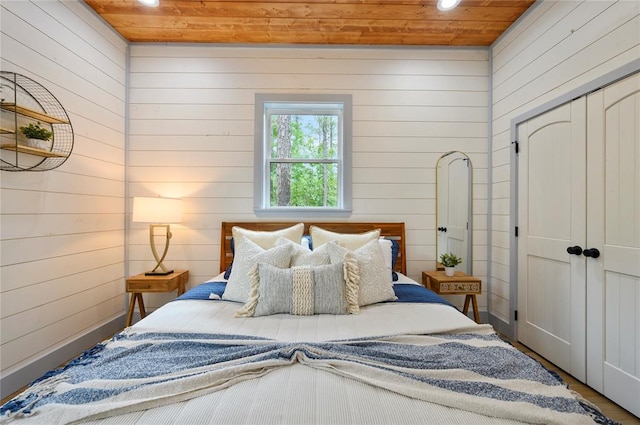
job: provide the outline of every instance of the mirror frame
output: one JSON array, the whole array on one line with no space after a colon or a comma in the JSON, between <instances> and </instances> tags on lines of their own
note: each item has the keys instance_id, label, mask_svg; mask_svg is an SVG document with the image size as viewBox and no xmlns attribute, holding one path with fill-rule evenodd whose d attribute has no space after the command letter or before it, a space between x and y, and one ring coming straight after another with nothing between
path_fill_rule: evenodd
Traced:
<instances>
[{"instance_id":1,"label":"mirror frame","mask_svg":"<svg viewBox=\"0 0 640 425\"><path fill-rule=\"evenodd\" d=\"M468 187L468 196L467 203L468 207L467 216L467 242L466 253L460 256L464 259L466 267L465 273L469 275L473 274L473 255L472 257L473 246L473 165L468 155L461 151L454 150L444 153L437 161L435 170L436 174L436 263L439 271L443 269L439 259L440 257L439 249L440 237L440 232L437 228L440 226L439 213L440 208L439 193L441 185L439 181L440 177L441 161L453 154L459 154L462 159L467 161L468 165L468 177L467 181Z\"/></svg>"}]
</instances>

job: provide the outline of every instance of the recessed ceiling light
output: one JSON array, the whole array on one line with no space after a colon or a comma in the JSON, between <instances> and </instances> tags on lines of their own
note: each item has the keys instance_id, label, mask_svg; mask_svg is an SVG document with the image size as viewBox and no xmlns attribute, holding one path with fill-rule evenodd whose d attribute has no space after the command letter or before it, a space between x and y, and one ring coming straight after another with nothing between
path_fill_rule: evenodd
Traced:
<instances>
[{"instance_id":1,"label":"recessed ceiling light","mask_svg":"<svg viewBox=\"0 0 640 425\"><path fill-rule=\"evenodd\" d=\"M141 3L147 6L155 7L159 5L159 0L137 0Z\"/></svg>"},{"instance_id":2,"label":"recessed ceiling light","mask_svg":"<svg viewBox=\"0 0 640 425\"><path fill-rule=\"evenodd\" d=\"M456 7L462 1L460 0L438 0L437 4L437 8L442 11L447 11L452 9Z\"/></svg>"}]
</instances>

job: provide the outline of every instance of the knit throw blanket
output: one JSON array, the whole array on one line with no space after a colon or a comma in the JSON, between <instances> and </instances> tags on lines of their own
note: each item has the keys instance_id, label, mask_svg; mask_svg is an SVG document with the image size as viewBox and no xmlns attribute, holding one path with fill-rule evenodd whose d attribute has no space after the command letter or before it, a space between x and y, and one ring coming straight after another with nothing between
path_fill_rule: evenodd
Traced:
<instances>
[{"instance_id":1,"label":"knit throw blanket","mask_svg":"<svg viewBox=\"0 0 640 425\"><path fill-rule=\"evenodd\" d=\"M296 362L354 379L411 397L486 415L542 424L587 424L612 422L581 400L553 375L535 361L504 342L487 327L481 325L476 332L444 335L409 335L315 343L285 343L267 339L228 335L154 332L135 331L131 328L104 344L100 344L63 368L50 372L0 409L0 423L37 424L64 424L116 415L181 401L226 388L238 382L263 376L273 370Z\"/></svg>"}]
</instances>

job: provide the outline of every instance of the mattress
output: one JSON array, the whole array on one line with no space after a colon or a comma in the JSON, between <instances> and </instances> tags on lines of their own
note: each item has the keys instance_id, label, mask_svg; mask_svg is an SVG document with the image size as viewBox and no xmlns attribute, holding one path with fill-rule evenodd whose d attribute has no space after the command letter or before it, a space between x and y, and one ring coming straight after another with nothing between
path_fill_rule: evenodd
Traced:
<instances>
[{"instance_id":1,"label":"mattress","mask_svg":"<svg viewBox=\"0 0 640 425\"><path fill-rule=\"evenodd\" d=\"M79 423L107 425L196 424L434 424L521 424L525 422L475 413L465 408L455 408L405 395L381 385L374 385L343 373L334 373L330 369L314 368L298 362L284 367L280 367L215 391L186 400L147 409ZM173 332L179 333L237 335L260 338L289 343L322 343L327 341L381 338L396 335L421 335L475 332L492 333L489 325L478 325L450 305L412 302L385 302L363 307L359 314L298 316L279 314L263 317L239 318L234 315L242 304L218 299L177 300L166 304L127 330L133 333ZM418 284L401 274L397 284ZM586 417L574 423L594 423Z\"/></svg>"},{"instance_id":2,"label":"mattress","mask_svg":"<svg viewBox=\"0 0 640 425\"><path fill-rule=\"evenodd\" d=\"M217 300L188 300L170 302L135 324L134 328L143 330L160 329L184 332L222 332L228 334L255 336L290 342L310 341L315 342L362 337L370 337L403 334L416 334L435 333L477 327L476 323L451 306L443 304L395 303L391 302L374 304L360 309L360 314L350 315L327 315L297 316L285 314L246 318L235 318L235 312L241 307L240 303ZM418 284L401 274L396 284ZM221 275L210 281L224 281Z\"/></svg>"}]
</instances>

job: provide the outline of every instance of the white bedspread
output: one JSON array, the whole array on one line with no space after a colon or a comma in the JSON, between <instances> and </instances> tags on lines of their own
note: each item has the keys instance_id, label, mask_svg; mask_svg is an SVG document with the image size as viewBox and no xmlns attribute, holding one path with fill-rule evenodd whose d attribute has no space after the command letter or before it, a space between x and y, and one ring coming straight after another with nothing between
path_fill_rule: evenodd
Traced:
<instances>
[{"instance_id":1,"label":"white bedspread","mask_svg":"<svg viewBox=\"0 0 640 425\"><path fill-rule=\"evenodd\" d=\"M408 397L343 376L295 363L291 366L280 368L258 378L240 382L228 388L189 400L169 405L86 423L103 425L190 424L423 424L521 424L513 420L493 418ZM288 342L317 342L366 337L380 337L403 334L415 335L453 331L477 330L482 327L449 306L437 304L397 303L382 303L362 308L360 314L339 316L327 315L305 316L278 315L252 318L235 318L234 313L242 304L223 301L188 300L170 302L132 327L139 332L159 330L173 332L199 332L254 336Z\"/></svg>"}]
</instances>

